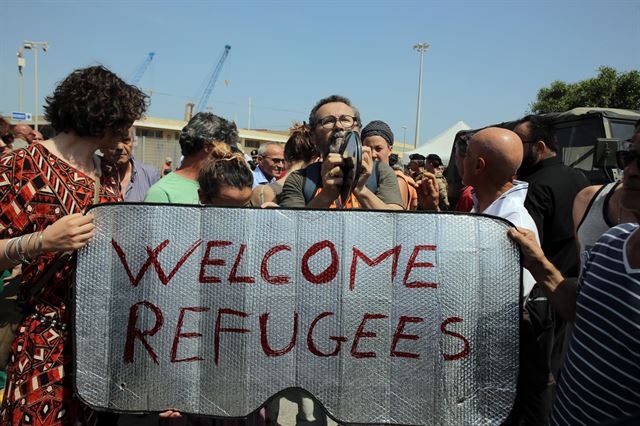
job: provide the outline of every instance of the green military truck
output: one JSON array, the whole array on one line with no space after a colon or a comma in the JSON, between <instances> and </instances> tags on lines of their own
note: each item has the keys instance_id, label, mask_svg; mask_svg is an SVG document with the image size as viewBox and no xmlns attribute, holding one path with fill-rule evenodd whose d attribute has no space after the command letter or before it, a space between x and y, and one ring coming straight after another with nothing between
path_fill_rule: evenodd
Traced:
<instances>
[{"instance_id":1,"label":"green military truck","mask_svg":"<svg viewBox=\"0 0 640 426\"><path fill-rule=\"evenodd\" d=\"M592 183L597 184L616 180L620 178L620 171L616 168L615 152L620 149L624 141L628 139L633 135L634 125L640 118L640 111L606 108L591 108L587 107L573 109L565 112L542 114L553 118L556 136L560 149L559 155L565 164L582 170ZM455 142L461 138L467 138L480 129L457 132L453 146L448 167L445 175L449 184L449 197L453 206L457 200L461 184L461 179L455 164ZM514 129L516 121L509 121L491 126Z\"/></svg>"}]
</instances>

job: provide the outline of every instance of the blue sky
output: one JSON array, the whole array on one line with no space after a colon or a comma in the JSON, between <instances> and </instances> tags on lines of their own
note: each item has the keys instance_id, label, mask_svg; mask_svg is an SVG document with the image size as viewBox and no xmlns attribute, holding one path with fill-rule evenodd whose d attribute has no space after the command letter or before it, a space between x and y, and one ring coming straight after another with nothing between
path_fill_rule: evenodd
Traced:
<instances>
[{"instance_id":1,"label":"blue sky","mask_svg":"<svg viewBox=\"0 0 640 426\"><path fill-rule=\"evenodd\" d=\"M517 118L527 111L539 88L555 80L576 81L594 76L601 65L613 66L621 72L640 68L640 0L584 1L290 1L135 1L3 1L0 31L0 112L6 114L18 109L17 50L24 40L49 41L50 50L39 58L40 94L43 99L71 70L100 62L125 78L131 78L149 51L157 54L139 85L153 94L148 116L182 119L185 101L199 98L204 83L227 43L233 46L208 104L215 113L237 121L240 128L249 126L249 97L253 104L251 118L252 128L286 129L293 120L305 120L315 101L334 92L349 97L360 110L365 123L378 118L388 122L400 141L406 125L406 142L414 141L419 55L411 48L417 41L432 44L424 57L421 143L462 119L473 127ZM33 113L33 54L27 51L23 109Z\"/></svg>"}]
</instances>

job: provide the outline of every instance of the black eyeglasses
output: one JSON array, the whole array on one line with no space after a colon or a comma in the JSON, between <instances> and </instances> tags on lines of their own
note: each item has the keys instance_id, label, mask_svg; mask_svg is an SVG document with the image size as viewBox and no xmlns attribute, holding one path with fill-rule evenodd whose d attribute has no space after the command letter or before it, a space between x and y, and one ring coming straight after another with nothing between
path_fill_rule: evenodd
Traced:
<instances>
[{"instance_id":1,"label":"black eyeglasses","mask_svg":"<svg viewBox=\"0 0 640 426\"><path fill-rule=\"evenodd\" d=\"M638 168L640 168L640 153L633 151L626 150L616 151L616 157L618 168L623 169L632 164L633 161L635 160Z\"/></svg>"},{"instance_id":2,"label":"black eyeglasses","mask_svg":"<svg viewBox=\"0 0 640 426\"><path fill-rule=\"evenodd\" d=\"M357 124L357 118L353 116L347 115L342 115L338 117L332 116L327 116L319 119L317 123L326 129L333 129L338 121L345 129L349 129L353 127L353 126Z\"/></svg>"}]
</instances>

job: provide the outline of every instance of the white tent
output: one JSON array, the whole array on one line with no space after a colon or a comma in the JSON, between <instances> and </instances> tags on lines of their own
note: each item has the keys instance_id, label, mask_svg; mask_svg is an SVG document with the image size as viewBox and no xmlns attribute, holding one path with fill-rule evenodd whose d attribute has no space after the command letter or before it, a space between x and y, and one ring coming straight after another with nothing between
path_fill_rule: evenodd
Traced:
<instances>
[{"instance_id":1,"label":"white tent","mask_svg":"<svg viewBox=\"0 0 640 426\"><path fill-rule=\"evenodd\" d=\"M469 130L470 128L464 121L458 121L456 124L419 146L414 150L405 152L403 156L405 164L408 163L408 159L411 154L418 153L426 157L429 154L436 154L440 156L445 166L448 164L455 136L460 130Z\"/></svg>"}]
</instances>

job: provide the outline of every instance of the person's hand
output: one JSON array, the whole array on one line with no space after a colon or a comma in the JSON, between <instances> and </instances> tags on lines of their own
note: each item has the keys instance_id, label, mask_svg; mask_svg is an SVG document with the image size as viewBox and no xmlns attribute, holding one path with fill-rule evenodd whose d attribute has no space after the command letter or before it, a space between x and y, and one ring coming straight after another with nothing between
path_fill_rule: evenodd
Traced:
<instances>
[{"instance_id":1,"label":"person's hand","mask_svg":"<svg viewBox=\"0 0 640 426\"><path fill-rule=\"evenodd\" d=\"M520 246L522 257L522 265L527 269L531 271L537 270L542 268L547 260L542 249L537 241L534 233L527 229L514 227L508 230L508 236L516 243Z\"/></svg>"},{"instance_id":2,"label":"person's hand","mask_svg":"<svg viewBox=\"0 0 640 426\"><path fill-rule=\"evenodd\" d=\"M266 202L260 205L260 208L264 209L267 208L279 208L280 206L274 202L270 201L268 202Z\"/></svg>"},{"instance_id":3,"label":"person's hand","mask_svg":"<svg viewBox=\"0 0 640 426\"><path fill-rule=\"evenodd\" d=\"M177 418L182 417L181 413L179 411L171 410L166 410L166 411L159 413L159 417L164 418Z\"/></svg>"},{"instance_id":4,"label":"person's hand","mask_svg":"<svg viewBox=\"0 0 640 426\"><path fill-rule=\"evenodd\" d=\"M418 200L418 204L422 210L432 210L439 211L439 187L435 175L425 171L416 182L417 188L416 188Z\"/></svg>"},{"instance_id":5,"label":"person's hand","mask_svg":"<svg viewBox=\"0 0 640 426\"><path fill-rule=\"evenodd\" d=\"M42 234L43 238L43 252L53 252L77 250L87 244L90 239L94 236L94 230L95 226L93 223L94 216L91 214L84 215L80 213L76 213L63 217L45 229Z\"/></svg>"},{"instance_id":6,"label":"person's hand","mask_svg":"<svg viewBox=\"0 0 640 426\"><path fill-rule=\"evenodd\" d=\"M366 183L372 172L373 166L373 159L372 155L371 148L367 146L362 146L362 164L361 173L359 177L358 176L358 181L354 189L354 194L359 194L365 187Z\"/></svg>"},{"instance_id":7,"label":"person's hand","mask_svg":"<svg viewBox=\"0 0 640 426\"><path fill-rule=\"evenodd\" d=\"M328 196L332 196L334 200L338 195L343 183L343 172L341 167L343 160L340 154L334 153L329 153L322 163L321 170L321 175L323 184L322 193Z\"/></svg>"}]
</instances>

